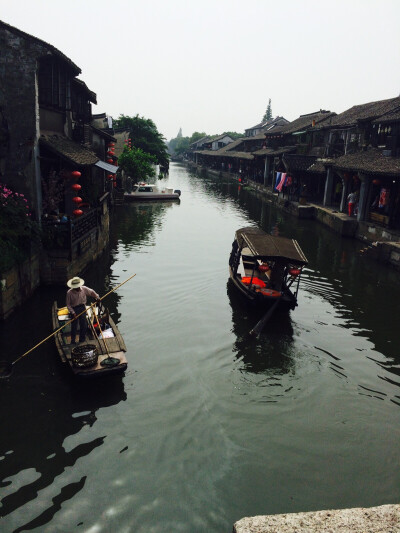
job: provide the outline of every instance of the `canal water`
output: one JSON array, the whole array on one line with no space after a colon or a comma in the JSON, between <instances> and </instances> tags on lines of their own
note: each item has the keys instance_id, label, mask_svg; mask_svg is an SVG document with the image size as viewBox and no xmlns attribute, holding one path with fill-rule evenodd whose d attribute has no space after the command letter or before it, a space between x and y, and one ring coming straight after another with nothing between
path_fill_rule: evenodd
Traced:
<instances>
[{"instance_id":1,"label":"canal water","mask_svg":"<svg viewBox=\"0 0 400 533\"><path fill-rule=\"evenodd\" d=\"M126 341L130 368L124 377L85 385L75 382L59 361L51 339L16 364L11 378L0 382L1 420L0 453L0 531L5 532L36 531L46 533L78 531L87 533L230 532L234 522L245 516L398 503L400 499L399 444L400 402L400 358L398 337L400 285L397 273L366 258L359 242L343 239L315 222L295 219L277 210L251 190L240 189L237 183L187 173L186 167L173 163L168 180L170 186L183 192L179 203L124 205L115 214L110 252L82 277L102 295L134 273L135 277L109 296L106 302ZM289 314L275 313L258 340L248 336L259 317L245 308L228 283L228 259L235 229L249 225L259 226L270 233L297 238L309 261L299 293L299 306ZM64 305L66 287L40 289L31 300L0 327L1 358L12 361L51 332L50 310L53 299Z\"/></svg>"}]
</instances>

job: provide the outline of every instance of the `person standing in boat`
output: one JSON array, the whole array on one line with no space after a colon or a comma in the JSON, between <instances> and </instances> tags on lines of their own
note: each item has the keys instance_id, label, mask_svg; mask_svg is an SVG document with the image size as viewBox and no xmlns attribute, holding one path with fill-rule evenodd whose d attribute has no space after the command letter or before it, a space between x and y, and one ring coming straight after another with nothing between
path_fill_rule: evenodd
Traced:
<instances>
[{"instance_id":1,"label":"person standing in boat","mask_svg":"<svg viewBox=\"0 0 400 533\"><path fill-rule=\"evenodd\" d=\"M74 319L86 309L86 304L88 296L98 300L100 299L99 295L91 288L84 286L84 280L81 278L76 276L67 282L69 289L67 292L66 301L66 305L71 316ZM78 322L79 319L79 342L84 342L86 337L86 333L88 325L86 313L84 313L79 316L78 320L74 320L71 324L71 344L75 344Z\"/></svg>"}]
</instances>

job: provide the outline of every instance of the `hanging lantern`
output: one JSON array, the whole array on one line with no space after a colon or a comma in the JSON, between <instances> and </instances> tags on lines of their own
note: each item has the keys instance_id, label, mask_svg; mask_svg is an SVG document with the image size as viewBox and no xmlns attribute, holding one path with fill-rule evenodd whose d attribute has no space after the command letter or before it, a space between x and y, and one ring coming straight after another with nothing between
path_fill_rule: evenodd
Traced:
<instances>
[{"instance_id":1,"label":"hanging lantern","mask_svg":"<svg viewBox=\"0 0 400 533\"><path fill-rule=\"evenodd\" d=\"M115 143L114 142L110 142L109 145L109 147L114 147L115 145Z\"/></svg>"},{"instance_id":2,"label":"hanging lantern","mask_svg":"<svg viewBox=\"0 0 400 533\"><path fill-rule=\"evenodd\" d=\"M268 264L264 263L258 266L258 270L261 272L266 272L270 270L270 268Z\"/></svg>"},{"instance_id":3,"label":"hanging lantern","mask_svg":"<svg viewBox=\"0 0 400 533\"><path fill-rule=\"evenodd\" d=\"M75 197L72 199L74 203L78 204L82 203L82 198L77 196L78 197Z\"/></svg>"},{"instance_id":4,"label":"hanging lantern","mask_svg":"<svg viewBox=\"0 0 400 533\"><path fill-rule=\"evenodd\" d=\"M112 180L114 177L114 175L112 174L108 174L107 178L110 180Z\"/></svg>"},{"instance_id":5,"label":"hanging lantern","mask_svg":"<svg viewBox=\"0 0 400 533\"><path fill-rule=\"evenodd\" d=\"M81 172L77 171L72 171L71 174L72 177L76 178L80 178L81 176Z\"/></svg>"},{"instance_id":6,"label":"hanging lantern","mask_svg":"<svg viewBox=\"0 0 400 533\"><path fill-rule=\"evenodd\" d=\"M113 159L109 158L108 160L107 158L107 162L111 164L112 162L113 164Z\"/></svg>"},{"instance_id":7,"label":"hanging lantern","mask_svg":"<svg viewBox=\"0 0 400 533\"><path fill-rule=\"evenodd\" d=\"M76 216L80 216L84 213L83 212L81 209L75 209L73 212L74 215Z\"/></svg>"},{"instance_id":8,"label":"hanging lantern","mask_svg":"<svg viewBox=\"0 0 400 533\"><path fill-rule=\"evenodd\" d=\"M371 182L375 185L379 185L380 184L380 180L379 179L375 179Z\"/></svg>"},{"instance_id":9,"label":"hanging lantern","mask_svg":"<svg viewBox=\"0 0 400 533\"><path fill-rule=\"evenodd\" d=\"M71 189L77 192L82 188L80 184L75 183L75 185L74 183L71 187Z\"/></svg>"},{"instance_id":10,"label":"hanging lantern","mask_svg":"<svg viewBox=\"0 0 400 533\"><path fill-rule=\"evenodd\" d=\"M112 156L113 156L114 152L109 150L107 153L107 155Z\"/></svg>"},{"instance_id":11,"label":"hanging lantern","mask_svg":"<svg viewBox=\"0 0 400 533\"><path fill-rule=\"evenodd\" d=\"M292 277L296 277L300 275L301 271L300 269L295 268L291 268L290 270L289 268L289 273Z\"/></svg>"}]
</instances>

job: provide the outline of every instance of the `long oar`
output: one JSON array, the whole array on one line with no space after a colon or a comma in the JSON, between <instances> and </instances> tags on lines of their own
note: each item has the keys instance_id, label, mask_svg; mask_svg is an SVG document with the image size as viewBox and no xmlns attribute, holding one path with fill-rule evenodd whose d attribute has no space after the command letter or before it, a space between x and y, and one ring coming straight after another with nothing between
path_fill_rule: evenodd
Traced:
<instances>
[{"instance_id":1,"label":"long oar","mask_svg":"<svg viewBox=\"0 0 400 533\"><path fill-rule=\"evenodd\" d=\"M275 310L278 305L280 301L281 297L280 297L276 299L276 300L273 304L268 311L260 320L250 332L250 334L255 336L258 337L263 329Z\"/></svg>"},{"instance_id":2,"label":"long oar","mask_svg":"<svg viewBox=\"0 0 400 533\"><path fill-rule=\"evenodd\" d=\"M86 313L86 309L67 322L62 326L48 336L26 352L20 356L14 361L10 363L6 361L0 361L0 378L7 378L11 375L14 365L27 355L33 351L42 344L55 335L65 327L70 324L78 318L83 314ZM119 288L128 281L133 278L137 274L133 274L133 275L101 297L98 301L100 301ZM92 307L97 303L93 302L90 307L94 308Z\"/></svg>"},{"instance_id":3,"label":"long oar","mask_svg":"<svg viewBox=\"0 0 400 533\"><path fill-rule=\"evenodd\" d=\"M93 313L96 319L97 324L99 328L101 338L103 341L108 357L101 361L100 365L110 367L117 366L120 362L119 358L111 357L110 355L107 343L102 331L100 322L95 310L94 306L93 309ZM97 333L94 327L93 328L95 331L97 337L98 337Z\"/></svg>"}]
</instances>

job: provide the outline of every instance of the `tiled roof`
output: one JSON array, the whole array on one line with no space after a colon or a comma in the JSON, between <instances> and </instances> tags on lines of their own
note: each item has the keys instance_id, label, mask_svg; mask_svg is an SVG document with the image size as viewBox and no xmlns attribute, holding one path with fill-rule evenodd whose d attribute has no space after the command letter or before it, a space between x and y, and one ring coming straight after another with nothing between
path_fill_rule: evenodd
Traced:
<instances>
[{"instance_id":1,"label":"tiled roof","mask_svg":"<svg viewBox=\"0 0 400 533\"><path fill-rule=\"evenodd\" d=\"M373 124L385 124L393 122L397 122L400 121L400 107L399 107L381 116L373 121Z\"/></svg>"},{"instance_id":2,"label":"tiled roof","mask_svg":"<svg viewBox=\"0 0 400 533\"><path fill-rule=\"evenodd\" d=\"M381 150L374 148L368 150L345 155L336 159L332 168L339 170L343 170L358 171L362 173L373 174L383 174L400 177L400 157L384 156Z\"/></svg>"},{"instance_id":3,"label":"tiled roof","mask_svg":"<svg viewBox=\"0 0 400 533\"><path fill-rule=\"evenodd\" d=\"M326 168L323 160L318 160L318 159L313 163L312 163L310 167L307 169L309 173L310 172L315 173L326 174L327 170Z\"/></svg>"},{"instance_id":4,"label":"tiled roof","mask_svg":"<svg viewBox=\"0 0 400 533\"><path fill-rule=\"evenodd\" d=\"M335 113L330 112L326 111L320 111L318 112L300 116L299 118L283 126L279 129L283 134L287 134L294 133L306 129L313 128L312 124L315 119L315 126L320 125L329 119L335 116ZM270 133L274 133L277 128Z\"/></svg>"},{"instance_id":5,"label":"tiled roof","mask_svg":"<svg viewBox=\"0 0 400 533\"><path fill-rule=\"evenodd\" d=\"M304 171L308 170L311 165L316 161L317 157L315 156L311 156L295 154L285 154L284 159L285 164L288 166L288 170L293 171L295 170L300 171Z\"/></svg>"},{"instance_id":6,"label":"tiled roof","mask_svg":"<svg viewBox=\"0 0 400 533\"><path fill-rule=\"evenodd\" d=\"M276 156L296 151L296 147L294 146L291 146L287 147L280 147L276 149L270 148L263 148L252 153L256 156Z\"/></svg>"},{"instance_id":7,"label":"tiled roof","mask_svg":"<svg viewBox=\"0 0 400 533\"><path fill-rule=\"evenodd\" d=\"M346 127L356 125L359 120L373 120L399 107L400 105L400 97L378 101L354 106L351 108L331 118L325 123L320 126L324 127Z\"/></svg>"},{"instance_id":8,"label":"tiled roof","mask_svg":"<svg viewBox=\"0 0 400 533\"><path fill-rule=\"evenodd\" d=\"M97 98L95 93L88 88L86 84L82 80L75 78L72 80L72 84L73 83L80 86L87 94L89 98L89 99L92 103L97 104Z\"/></svg>"},{"instance_id":9,"label":"tiled roof","mask_svg":"<svg viewBox=\"0 0 400 533\"><path fill-rule=\"evenodd\" d=\"M91 129L97 133L101 136L105 138L107 141L111 141L115 142L118 140L114 137L104 129L99 128L95 128L92 124Z\"/></svg>"},{"instance_id":10,"label":"tiled roof","mask_svg":"<svg viewBox=\"0 0 400 533\"><path fill-rule=\"evenodd\" d=\"M50 134L48 135L41 135L40 140L41 144L68 161L79 166L93 166L99 159L95 154L80 144L66 137L60 135Z\"/></svg>"}]
</instances>

